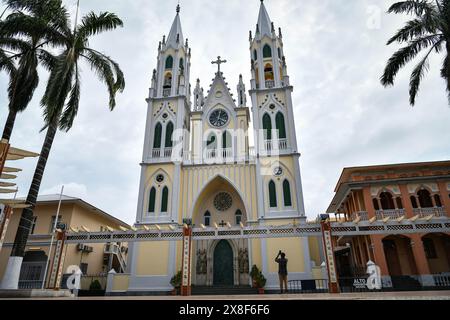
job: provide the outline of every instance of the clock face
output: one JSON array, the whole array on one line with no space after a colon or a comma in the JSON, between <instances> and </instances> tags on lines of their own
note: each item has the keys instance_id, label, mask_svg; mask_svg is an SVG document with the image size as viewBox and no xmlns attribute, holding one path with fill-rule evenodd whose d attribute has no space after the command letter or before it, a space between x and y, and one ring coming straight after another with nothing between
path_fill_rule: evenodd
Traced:
<instances>
[{"instance_id":1,"label":"clock face","mask_svg":"<svg viewBox=\"0 0 450 320\"><path fill-rule=\"evenodd\" d=\"M221 109L216 109L210 114L209 121L212 126L217 127L222 127L228 122L229 118L228 114L225 110Z\"/></svg>"},{"instance_id":2,"label":"clock face","mask_svg":"<svg viewBox=\"0 0 450 320\"><path fill-rule=\"evenodd\" d=\"M283 169L280 167L275 167L273 171L274 175L277 176L281 176L283 173Z\"/></svg>"}]
</instances>

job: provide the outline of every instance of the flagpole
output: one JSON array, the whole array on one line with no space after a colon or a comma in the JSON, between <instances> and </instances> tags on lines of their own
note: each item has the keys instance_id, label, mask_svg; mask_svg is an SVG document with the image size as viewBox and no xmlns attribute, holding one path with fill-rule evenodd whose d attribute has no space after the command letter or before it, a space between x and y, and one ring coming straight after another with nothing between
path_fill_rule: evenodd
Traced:
<instances>
[{"instance_id":1,"label":"flagpole","mask_svg":"<svg viewBox=\"0 0 450 320\"><path fill-rule=\"evenodd\" d=\"M44 273L44 277L41 288L42 290L44 289L47 278L47 273L53 244L54 238L55 233L58 221L63 193L64 189L64 184L61 189L61 191L59 199L57 211L55 219L52 230L52 235L50 244L49 249L48 256Z\"/></svg>"}]
</instances>

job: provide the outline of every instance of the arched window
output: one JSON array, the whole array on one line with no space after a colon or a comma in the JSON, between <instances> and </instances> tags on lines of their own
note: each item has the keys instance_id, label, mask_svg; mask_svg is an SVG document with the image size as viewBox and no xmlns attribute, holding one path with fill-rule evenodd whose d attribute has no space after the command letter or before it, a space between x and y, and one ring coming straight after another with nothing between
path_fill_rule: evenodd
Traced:
<instances>
[{"instance_id":1,"label":"arched window","mask_svg":"<svg viewBox=\"0 0 450 320\"><path fill-rule=\"evenodd\" d=\"M284 206L287 207L293 206L292 205L291 195L290 184L288 180L284 180L283 185L283 186Z\"/></svg>"},{"instance_id":2,"label":"arched window","mask_svg":"<svg viewBox=\"0 0 450 320\"><path fill-rule=\"evenodd\" d=\"M276 116L276 128L278 132L278 135L279 139L286 139L286 135L285 122L284 115L280 112L278 112Z\"/></svg>"},{"instance_id":3,"label":"arched window","mask_svg":"<svg viewBox=\"0 0 450 320\"><path fill-rule=\"evenodd\" d=\"M228 131L224 131L222 135L222 147L223 149L227 149L232 148L232 137L230 133Z\"/></svg>"},{"instance_id":4,"label":"arched window","mask_svg":"<svg viewBox=\"0 0 450 320\"><path fill-rule=\"evenodd\" d=\"M172 86L172 75L170 72L166 74L164 78L163 88L166 89L170 89Z\"/></svg>"},{"instance_id":5,"label":"arched window","mask_svg":"<svg viewBox=\"0 0 450 320\"><path fill-rule=\"evenodd\" d=\"M378 199L375 198L371 201L373 201L373 205L375 210L380 210L379 206Z\"/></svg>"},{"instance_id":6,"label":"arched window","mask_svg":"<svg viewBox=\"0 0 450 320\"><path fill-rule=\"evenodd\" d=\"M392 195L388 192L382 192L380 195L380 200L382 209L385 210L391 210L395 209L395 207Z\"/></svg>"},{"instance_id":7,"label":"arched window","mask_svg":"<svg viewBox=\"0 0 450 320\"><path fill-rule=\"evenodd\" d=\"M179 68L182 69L184 69L184 62L183 58L180 58L179 64Z\"/></svg>"},{"instance_id":8,"label":"arched window","mask_svg":"<svg viewBox=\"0 0 450 320\"><path fill-rule=\"evenodd\" d=\"M155 211L155 207L156 193L156 189L153 187L152 187L149 194L149 205L148 212L150 213L154 213Z\"/></svg>"},{"instance_id":9,"label":"arched window","mask_svg":"<svg viewBox=\"0 0 450 320\"><path fill-rule=\"evenodd\" d=\"M416 209L417 207L418 209L418 206L417 201L415 196L411 196L410 199L412 207Z\"/></svg>"},{"instance_id":10,"label":"arched window","mask_svg":"<svg viewBox=\"0 0 450 320\"><path fill-rule=\"evenodd\" d=\"M258 55L256 49L253 51L253 55L254 61L257 61L258 57Z\"/></svg>"},{"instance_id":11,"label":"arched window","mask_svg":"<svg viewBox=\"0 0 450 320\"><path fill-rule=\"evenodd\" d=\"M274 75L273 68L271 64L266 64L264 68L264 76L266 81L270 80L274 80Z\"/></svg>"},{"instance_id":12,"label":"arched window","mask_svg":"<svg viewBox=\"0 0 450 320\"><path fill-rule=\"evenodd\" d=\"M215 134L213 133L211 133L208 138L207 141L207 149L212 150L217 148L217 139Z\"/></svg>"},{"instance_id":13,"label":"arched window","mask_svg":"<svg viewBox=\"0 0 450 320\"><path fill-rule=\"evenodd\" d=\"M266 44L263 48L263 56L264 58L268 58L272 57L272 50L270 46Z\"/></svg>"},{"instance_id":14,"label":"arched window","mask_svg":"<svg viewBox=\"0 0 450 320\"><path fill-rule=\"evenodd\" d=\"M269 186L269 197L270 207L272 208L276 208L277 206L277 201L276 188L275 183L271 180L269 183L268 188Z\"/></svg>"},{"instance_id":15,"label":"arched window","mask_svg":"<svg viewBox=\"0 0 450 320\"><path fill-rule=\"evenodd\" d=\"M281 50L282 49L278 48L278 56L281 60Z\"/></svg>"},{"instance_id":16,"label":"arched window","mask_svg":"<svg viewBox=\"0 0 450 320\"><path fill-rule=\"evenodd\" d=\"M169 55L166 59L165 65L165 69L172 69L173 67L173 61L174 61L172 56Z\"/></svg>"},{"instance_id":17,"label":"arched window","mask_svg":"<svg viewBox=\"0 0 450 320\"><path fill-rule=\"evenodd\" d=\"M263 117L263 121L264 139L267 140L271 140L272 138L272 125L270 116L266 113Z\"/></svg>"},{"instance_id":18,"label":"arched window","mask_svg":"<svg viewBox=\"0 0 450 320\"><path fill-rule=\"evenodd\" d=\"M396 199L397 207L398 209L402 209L404 208L403 205L401 197L397 197Z\"/></svg>"},{"instance_id":19,"label":"arched window","mask_svg":"<svg viewBox=\"0 0 450 320\"><path fill-rule=\"evenodd\" d=\"M165 148L172 148L173 146L173 142L172 138L174 127L173 123L171 122L169 122L166 127L165 142Z\"/></svg>"},{"instance_id":20,"label":"arched window","mask_svg":"<svg viewBox=\"0 0 450 320\"><path fill-rule=\"evenodd\" d=\"M419 201L421 208L428 208L433 207L433 205L430 193L428 190L424 189L421 189L417 194L419 198Z\"/></svg>"},{"instance_id":21,"label":"arched window","mask_svg":"<svg viewBox=\"0 0 450 320\"><path fill-rule=\"evenodd\" d=\"M238 225L241 223L242 219L242 214L241 210L238 209L235 214L235 224Z\"/></svg>"},{"instance_id":22,"label":"arched window","mask_svg":"<svg viewBox=\"0 0 450 320\"><path fill-rule=\"evenodd\" d=\"M161 212L167 212L168 206L168 201L169 191L167 187L164 187L162 192L161 203Z\"/></svg>"},{"instance_id":23,"label":"arched window","mask_svg":"<svg viewBox=\"0 0 450 320\"><path fill-rule=\"evenodd\" d=\"M204 223L202 223L206 226L210 226L211 224L211 215L209 211L205 211L207 212L204 215Z\"/></svg>"},{"instance_id":24,"label":"arched window","mask_svg":"<svg viewBox=\"0 0 450 320\"><path fill-rule=\"evenodd\" d=\"M442 205L440 197L437 193L435 196L434 194L434 198L436 207L442 207Z\"/></svg>"},{"instance_id":25,"label":"arched window","mask_svg":"<svg viewBox=\"0 0 450 320\"><path fill-rule=\"evenodd\" d=\"M162 130L162 126L161 123L158 122L155 127L154 135L154 139L153 148L156 149L161 147Z\"/></svg>"}]
</instances>

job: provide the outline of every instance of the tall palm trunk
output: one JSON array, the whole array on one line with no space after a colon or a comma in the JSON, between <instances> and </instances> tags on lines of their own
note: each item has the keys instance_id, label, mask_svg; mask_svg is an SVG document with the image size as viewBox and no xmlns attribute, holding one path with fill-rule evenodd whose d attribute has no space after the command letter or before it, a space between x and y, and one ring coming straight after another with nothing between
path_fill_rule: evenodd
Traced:
<instances>
[{"instance_id":1,"label":"tall palm trunk","mask_svg":"<svg viewBox=\"0 0 450 320\"><path fill-rule=\"evenodd\" d=\"M38 195L44 172L49 155L57 130L58 117L48 126L48 127L45 139L41 151L40 155L26 201L30 208L23 209L13 247L11 254L11 256L18 257L23 257L29 234L29 231L31 227L31 223L33 216L33 211L36 204Z\"/></svg>"},{"instance_id":2,"label":"tall palm trunk","mask_svg":"<svg viewBox=\"0 0 450 320\"><path fill-rule=\"evenodd\" d=\"M2 139L8 140L9 141L13 130L17 113L18 112L12 111L10 109L7 119L2 136Z\"/></svg>"}]
</instances>

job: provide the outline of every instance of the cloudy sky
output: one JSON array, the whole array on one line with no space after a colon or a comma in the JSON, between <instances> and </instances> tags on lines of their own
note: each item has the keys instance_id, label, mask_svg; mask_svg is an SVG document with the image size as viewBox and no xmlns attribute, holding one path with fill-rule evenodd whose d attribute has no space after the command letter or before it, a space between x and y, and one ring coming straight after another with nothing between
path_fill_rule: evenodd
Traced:
<instances>
[{"instance_id":1,"label":"cloudy sky","mask_svg":"<svg viewBox=\"0 0 450 320\"><path fill-rule=\"evenodd\" d=\"M307 214L311 218L325 211L333 195L333 190L343 167L388 163L442 160L450 159L450 109L447 102L444 84L438 74L443 56L436 56L431 60L430 72L423 83L416 107L412 108L408 105L409 67L401 72L394 88L385 89L380 85L379 79L386 61L396 47L385 47L386 40L407 20L405 16L386 15L386 9L395 1L379 0L265 0L266 6L276 28L282 27L289 74L295 89L293 96L298 140L302 154L301 163L304 192ZM78 196L129 223L133 223L135 218L145 125L146 105L145 100L150 84L151 73L156 64L157 46L163 35L168 33L175 14L176 0L81 0L81 13L107 11L116 12L124 21L124 28L95 38L90 45L107 53L119 62L126 75L127 88L118 98L117 110L108 112L106 90L92 75L86 66L83 70L82 98L78 117L70 133L59 133L56 137L41 188L41 194L58 193L63 184L67 195ZM229 0L225 1L197 0L181 0L181 17L184 36L189 39L192 50L192 79L201 78L203 86L208 87L216 68L209 62L219 55L229 60L222 68L231 88L235 89L240 72L249 88L250 74L248 43L248 30L255 30L260 1ZM41 73L41 85L28 109L18 117L11 141L14 146L39 152L44 136L39 131L43 124L39 104L47 74ZM26 195L36 163L35 159L14 163L24 169L18 179L19 195ZM7 78L0 73L0 124L5 123L7 112L6 86ZM76 0L65 0L72 9Z\"/></svg>"}]
</instances>

